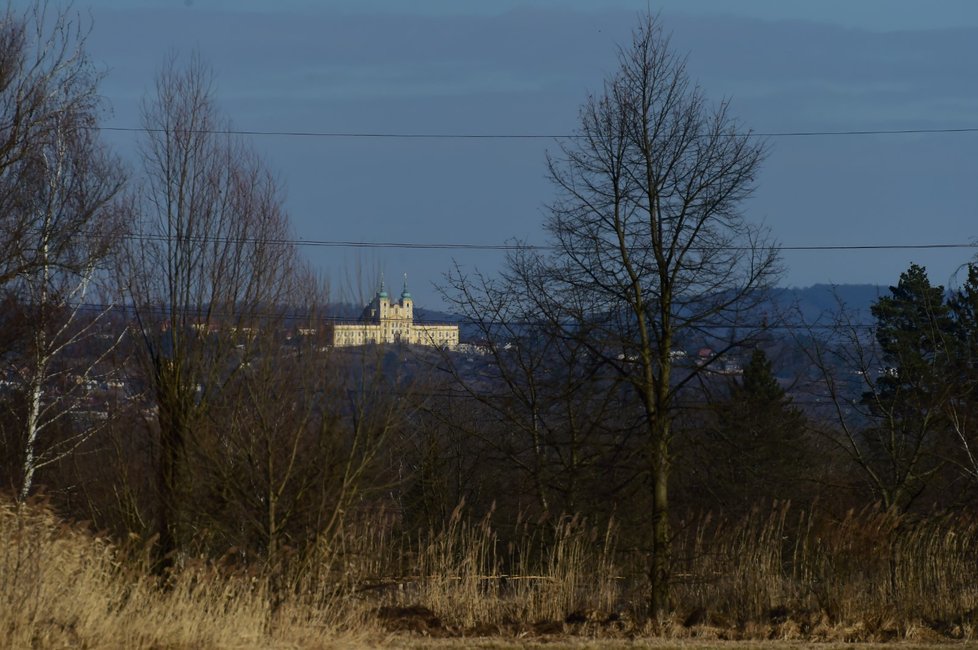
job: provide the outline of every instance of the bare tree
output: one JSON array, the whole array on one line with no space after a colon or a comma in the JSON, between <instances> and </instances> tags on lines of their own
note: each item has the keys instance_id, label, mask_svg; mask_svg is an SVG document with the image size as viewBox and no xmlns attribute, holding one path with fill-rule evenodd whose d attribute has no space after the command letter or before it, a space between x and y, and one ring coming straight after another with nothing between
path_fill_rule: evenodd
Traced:
<instances>
[{"instance_id":1,"label":"bare tree","mask_svg":"<svg viewBox=\"0 0 978 650\"><path fill-rule=\"evenodd\" d=\"M86 303L106 281L105 268L122 231L120 194L124 180L120 164L105 152L94 131L98 112L97 79L84 52L85 33L67 12L48 15L45 4L38 3L21 16L8 8L0 29L0 131L0 224L4 225L0 246L0 280L9 298L4 325L19 316L23 326L19 346L4 357L22 383L24 407L18 423L16 439L19 456L18 496L24 500L30 493L37 470L66 456L94 431L86 426L55 441L47 433L68 416L94 374L100 372L100 356L113 346L104 346L94 357L78 358L70 366L58 360L92 338L109 306L92 311ZM70 372L77 381L66 381Z\"/></svg>"},{"instance_id":2,"label":"bare tree","mask_svg":"<svg viewBox=\"0 0 978 650\"><path fill-rule=\"evenodd\" d=\"M101 156L90 137L92 132L68 134L58 131L50 149L40 151L43 163L39 171L45 184L38 188L36 211L39 249L34 256L35 264L21 272L11 284L31 318L24 355L12 355L21 370L26 389L27 406L24 418L22 474L19 495L22 500L30 494L36 470L62 458L95 431L94 427L86 426L47 448L39 446L41 433L72 412L74 404L85 394L90 383L109 373L102 362L119 340L119 333L107 334L108 340L95 338L114 306L97 301L95 306L90 304L90 296L106 295L105 267L122 231L121 219L122 206L113 202L122 186L121 168ZM50 241L67 231L73 232L76 239L74 249L60 251L62 258L52 257ZM66 353L95 340L99 341L70 365L56 361Z\"/></svg>"},{"instance_id":3,"label":"bare tree","mask_svg":"<svg viewBox=\"0 0 978 650\"><path fill-rule=\"evenodd\" d=\"M455 389L462 388L456 400L471 400L479 415L456 416L455 409L445 409L442 416L456 429L478 439L495 456L504 458L510 479L523 475L540 510L555 515L571 512L591 517L609 515L607 501L626 489L635 477L632 456L637 446L628 439L634 428L624 426L621 377L614 373L578 339L567 337L562 329L540 317L534 301L524 294L528 279L511 275L497 280L478 273L464 275L458 267L448 278L451 284L443 293L478 336L481 353L472 358L446 353L444 366L451 371Z\"/></svg>"},{"instance_id":4,"label":"bare tree","mask_svg":"<svg viewBox=\"0 0 978 650\"><path fill-rule=\"evenodd\" d=\"M144 105L143 184L139 227L128 255L128 289L136 317L136 328L144 353L144 367L159 430L158 507L159 560L164 568L181 544L180 505L188 445L192 444L201 420L235 374L249 363L257 330L272 328L295 294L297 258L276 183L255 153L233 136L216 108L210 72L196 57L184 68L169 60L156 82L156 95Z\"/></svg>"},{"instance_id":5,"label":"bare tree","mask_svg":"<svg viewBox=\"0 0 978 650\"><path fill-rule=\"evenodd\" d=\"M282 549L305 550L341 531L344 518L371 491L375 470L381 472L381 454L392 435L408 417L403 385L384 367L382 349L335 351L324 345L323 333L286 337L283 329L261 333L253 360L227 383L225 399L210 409L206 436L199 436L195 446L195 503L203 508L197 519L204 522L213 548L219 551L231 547L257 554L271 567L281 569ZM317 329L313 313L302 329Z\"/></svg>"},{"instance_id":6,"label":"bare tree","mask_svg":"<svg viewBox=\"0 0 978 650\"><path fill-rule=\"evenodd\" d=\"M71 13L70 9L54 10L44 0L35 0L19 10L9 1L0 15L0 285L53 259L62 267L74 269L86 266L85 256L74 254L78 247L77 229L90 215L82 213L65 217L59 228L45 232L37 225L36 190L50 179L43 179L44 154L40 150L46 148L49 163L52 148L81 137L80 132L95 127L100 101L97 91L98 77L85 51L87 31L82 21Z\"/></svg>"},{"instance_id":7,"label":"bare tree","mask_svg":"<svg viewBox=\"0 0 978 650\"><path fill-rule=\"evenodd\" d=\"M577 340L628 384L640 408L651 503L650 612L658 617L669 610L670 556L669 483L677 397L691 378L749 339L761 320L756 308L780 269L775 249L767 242L763 231L746 222L739 210L740 203L750 195L764 151L730 115L728 102L711 105L687 75L684 60L673 52L655 17L644 16L628 47L620 50L618 71L581 107L579 131L549 161L549 172L559 194L546 225L554 242L552 254L525 248L510 257L506 279L518 287L537 313L568 338ZM714 353L701 365L675 366L676 348L694 340L710 342Z\"/></svg>"}]
</instances>

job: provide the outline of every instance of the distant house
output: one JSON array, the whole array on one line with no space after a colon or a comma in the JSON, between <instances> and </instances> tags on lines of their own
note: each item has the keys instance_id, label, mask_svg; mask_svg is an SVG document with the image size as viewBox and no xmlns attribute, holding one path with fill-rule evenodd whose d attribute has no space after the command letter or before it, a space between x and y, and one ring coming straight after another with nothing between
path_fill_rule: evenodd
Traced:
<instances>
[{"instance_id":1,"label":"distant house","mask_svg":"<svg viewBox=\"0 0 978 650\"><path fill-rule=\"evenodd\" d=\"M452 324L423 324L414 322L413 299L407 288L406 281L398 302L391 302L383 283L374 298L365 308L357 323L334 324L332 328L332 342L335 347L345 347L371 344L394 343L402 343L455 349L459 343L459 326Z\"/></svg>"}]
</instances>

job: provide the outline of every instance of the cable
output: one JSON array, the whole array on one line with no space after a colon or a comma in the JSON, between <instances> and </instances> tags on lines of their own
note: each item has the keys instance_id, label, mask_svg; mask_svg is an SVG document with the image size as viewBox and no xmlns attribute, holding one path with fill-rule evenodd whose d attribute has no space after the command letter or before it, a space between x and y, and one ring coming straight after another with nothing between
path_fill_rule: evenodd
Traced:
<instances>
[{"instance_id":1,"label":"cable","mask_svg":"<svg viewBox=\"0 0 978 650\"><path fill-rule=\"evenodd\" d=\"M578 134L557 133L549 134L534 133L524 134L501 133L491 134L459 133L361 132L298 131L235 129L215 130L203 129L188 131L201 134L288 137L385 139L446 139L469 140L493 140L578 139L586 137ZM834 131L781 131L737 133L725 134L731 137L817 137L891 135L915 135L978 133L978 127L951 127L945 128L844 130ZM114 126L93 126L88 128L95 130L118 132L155 133L165 133L163 129Z\"/></svg>"},{"instance_id":2,"label":"cable","mask_svg":"<svg viewBox=\"0 0 978 650\"><path fill-rule=\"evenodd\" d=\"M184 243L203 244L259 244L263 245L338 248L379 248L433 250L525 251L563 251L564 247L542 244L484 244L460 242L412 242L345 240L286 239L246 237L198 236L175 237L158 234L138 233L121 234L118 239L132 241L163 242L180 240ZM917 250L972 249L978 248L978 241L963 243L875 244L780 245L762 246L740 246L690 247L691 251L714 250L735 251L739 252L769 250L797 252L883 250ZM80 233L74 236L93 238L97 236ZM24 235L36 235L36 232L27 231Z\"/></svg>"},{"instance_id":3,"label":"cable","mask_svg":"<svg viewBox=\"0 0 978 650\"><path fill-rule=\"evenodd\" d=\"M261 240L262 244L304 246L311 247L368 248L438 249L483 250L545 250L553 247L539 245L497 244L445 243L391 242L350 241L338 240L313 240L301 239L283 239ZM247 244L258 243L257 238L189 237L187 241L195 243L236 243ZM171 238L161 235L135 233L122 236L121 238L136 241L166 241Z\"/></svg>"},{"instance_id":4,"label":"cable","mask_svg":"<svg viewBox=\"0 0 978 650\"><path fill-rule=\"evenodd\" d=\"M416 242L378 242L347 240L314 240L313 239L284 239L260 240L263 244L311 247L418 249L425 250L541 251L562 250L555 245L526 244L495 244ZM739 251L762 250L769 248L780 251L802 252L811 251L903 250L968 249L978 248L978 242L963 243L891 244L815 245L782 245L767 247L733 246L722 247L722 250ZM259 243L257 238L191 237L186 240L195 243L239 243L244 244ZM123 236L122 238L135 241L166 241L171 238L161 235L135 233Z\"/></svg>"},{"instance_id":5,"label":"cable","mask_svg":"<svg viewBox=\"0 0 978 650\"><path fill-rule=\"evenodd\" d=\"M957 243L910 244L890 245L821 245L799 246L775 246L771 248L783 251L836 251L859 250L910 250L945 249L978 248L978 242L970 243ZM753 250L752 248L745 247L737 250Z\"/></svg>"},{"instance_id":6,"label":"cable","mask_svg":"<svg viewBox=\"0 0 978 650\"><path fill-rule=\"evenodd\" d=\"M529 251L563 251L564 247L542 244L486 244L459 242L412 242L344 240L286 239L243 237L188 236L181 239L182 243L205 244L258 244L262 245L337 248L381 248L419 250ZM762 246L742 246L690 247L691 251L716 250L744 252L767 250L790 252L815 252L885 250L935 250L978 249L978 241L963 243L875 244L780 245ZM118 239L130 241L158 242L177 241L177 236L140 233L121 234ZM97 236L81 233L74 236L93 238ZM37 234L29 231L24 235Z\"/></svg>"}]
</instances>

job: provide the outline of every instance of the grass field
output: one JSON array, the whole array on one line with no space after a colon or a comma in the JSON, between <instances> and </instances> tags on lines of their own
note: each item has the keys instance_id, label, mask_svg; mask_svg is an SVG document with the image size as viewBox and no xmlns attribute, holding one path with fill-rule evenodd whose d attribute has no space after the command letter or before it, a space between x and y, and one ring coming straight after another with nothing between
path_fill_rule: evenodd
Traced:
<instances>
[{"instance_id":1,"label":"grass field","mask_svg":"<svg viewBox=\"0 0 978 650\"><path fill-rule=\"evenodd\" d=\"M686 550L710 563L686 568L723 579L676 587L677 607L674 617L654 625L637 614L642 598L624 590L608 543L596 544L595 531L569 519L548 546L550 553L517 568L530 580L497 580L500 567L489 526L460 517L412 550L410 580L379 590L377 580L405 550L363 530L351 535L342 559L321 556L319 569L307 562L301 572L269 574L187 557L163 584L148 569L145 545L125 549L78 526L65 524L44 507L27 507L0 503L0 648L72 647L146 649L235 648L629 648L832 648L851 647L924 648L974 644L977 589L975 527L957 522L953 531L938 527L911 529L896 548L907 557L896 573L874 535L894 527L868 515L838 524L849 532L831 547L807 548L799 540L788 547L795 556L785 559L788 519L784 511L712 537L727 541L705 548L705 537ZM354 566L351 557L375 559Z\"/></svg>"}]
</instances>

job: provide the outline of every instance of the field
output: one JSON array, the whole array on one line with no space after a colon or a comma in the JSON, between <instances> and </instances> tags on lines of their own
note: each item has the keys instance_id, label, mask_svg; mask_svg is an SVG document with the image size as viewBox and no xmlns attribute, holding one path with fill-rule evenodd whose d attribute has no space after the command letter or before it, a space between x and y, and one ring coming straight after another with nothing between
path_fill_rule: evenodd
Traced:
<instances>
[{"instance_id":1,"label":"field","mask_svg":"<svg viewBox=\"0 0 978 650\"><path fill-rule=\"evenodd\" d=\"M415 576L394 584L376 580L392 557L406 553L381 533L351 532L341 557L322 555L318 569L307 561L299 572L263 572L229 563L187 558L163 580L148 569L146 544L134 539L128 548L58 519L42 505L20 506L0 505L0 626L7 648L314 648L367 647L442 648L650 648L837 647L888 642L885 647L918 648L971 643L975 637L974 529L958 523L956 529L922 528L891 548L917 555L894 575L874 535L893 528L865 514L846 523L848 536L818 554L796 541L794 556L786 558L781 543L775 555L770 540L787 540L791 513L784 509L729 531L712 531L729 546L693 541L689 557L713 557L711 565L689 565L689 570L724 576L708 584L676 585L676 615L657 624L642 618L636 605L641 599L624 588L612 555L594 551L594 531L584 535L581 522L568 521L544 561L517 567L527 571L524 581L485 573L499 568L490 528L484 523L468 523L457 513L451 525L411 551ZM821 592L802 589L800 577L820 585ZM719 562L727 554L736 561Z\"/></svg>"}]
</instances>

